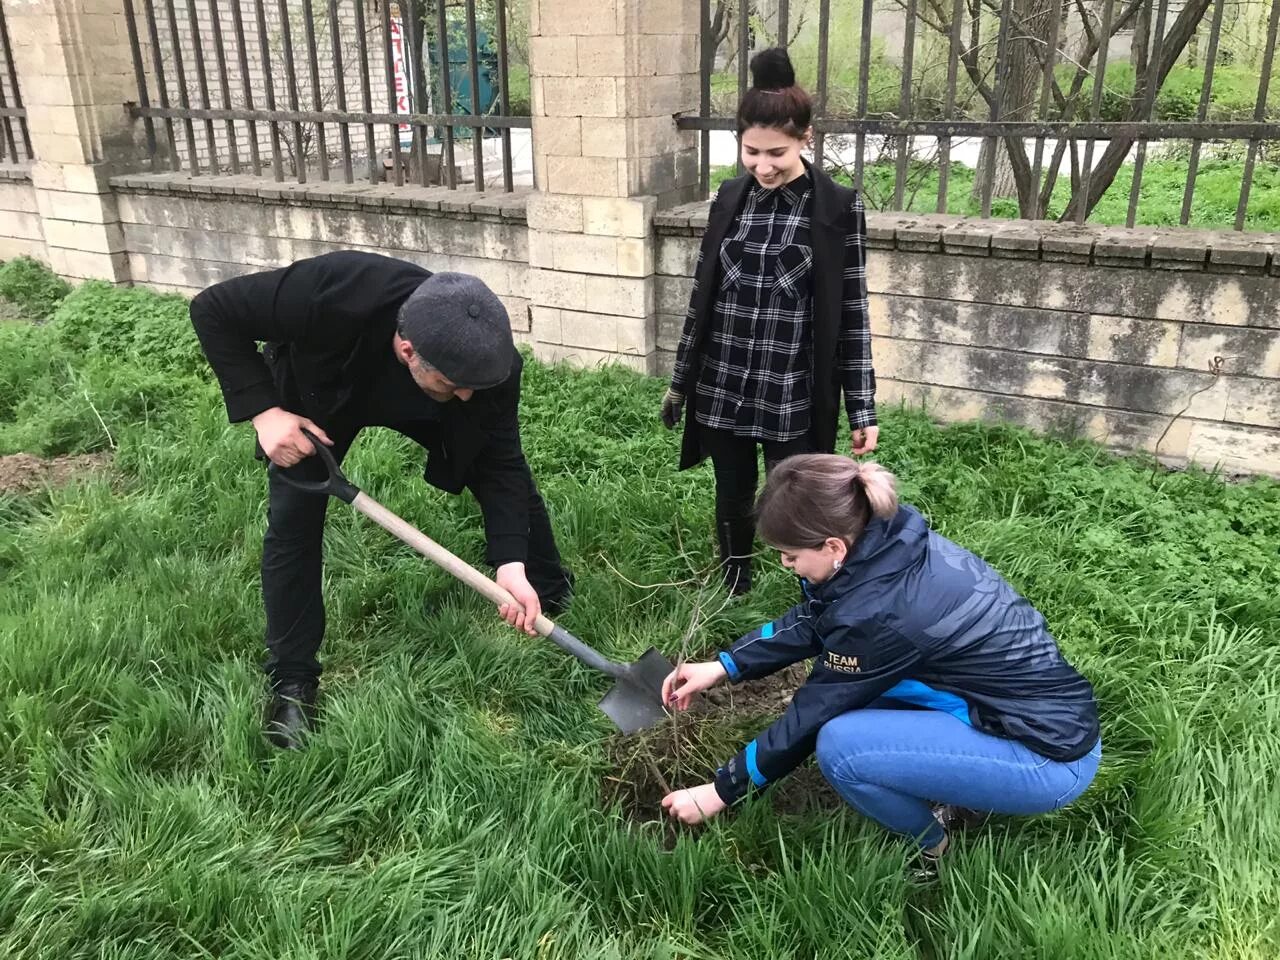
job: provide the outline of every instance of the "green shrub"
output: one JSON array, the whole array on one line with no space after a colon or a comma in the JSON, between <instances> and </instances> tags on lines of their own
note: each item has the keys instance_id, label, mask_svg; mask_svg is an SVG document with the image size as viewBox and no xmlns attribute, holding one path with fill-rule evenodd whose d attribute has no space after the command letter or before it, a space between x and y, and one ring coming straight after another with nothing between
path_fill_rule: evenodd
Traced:
<instances>
[{"instance_id":1,"label":"green shrub","mask_svg":"<svg viewBox=\"0 0 1280 960\"><path fill-rule=\"evenodd\" d=\"M11 418L22 399L32 393L52 393L57 368L64 365L59 362L59 348L48 326L34 326L27 321L0 321L0 423Z\"/></svg>"},{"instance_id":2,"label":"green shrub","mask_svg":"<svg viewBox=\"0 0 1280 960\"><path fill-rule=\"evenodd\" d=\"M14 305L20 316L26 319L39 321L47 318L71 289L69 285L36 260L26 257L19 257L0 264L0 298Z\"/></svg>"},{"instance_id":3,"label":"green shrub","mask_svg":"<svg viewBox=\"0 0 1280 960\"><path fill-rule=\"evenodd\" d=\"M100 357L114 361L130 360L145 368L188 374L204 374L208 369L189 319L187 299L176 295L159 295L147 290L115 287L103 282L92 281L82 285L65 299L52 318L59 342L69 351L89 357Z\"/></svg>"}]
</instances>

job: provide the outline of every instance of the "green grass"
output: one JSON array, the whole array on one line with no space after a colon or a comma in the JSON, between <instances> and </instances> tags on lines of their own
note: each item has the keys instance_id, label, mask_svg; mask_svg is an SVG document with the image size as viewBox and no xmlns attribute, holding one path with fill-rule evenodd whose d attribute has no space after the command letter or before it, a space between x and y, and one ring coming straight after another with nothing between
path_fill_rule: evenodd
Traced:
<instances>
[{"instance_id":1,"label":"green grass","mask_svg":"<svg viewBox=\"0 0 1280 960\"><path fill-rule=\"evenodd\" d=\"M942 532L986 556L1044 611L1071 660L1095 682L1104 720L1105 765L1081 800L1053 816L1008 820L960 840L939 884L917 889L903 879L904 847L848 810L780 816L763 799L669 845L664 827L634 824L600 800L610 729L593 704L607 685L542 642L509 633L479 601L386 534L335 501L327 533L327 723L304 754L271 754L259 738L262 615L256 580L265 488L247 427L229 427L176 299L91 285L59 301L48 324L0 321L0 453L114 450L114 475L0 502L0 956L18 958L803 958L820 957L1271 958L1280 950L1280 652L1277 648L1280 486L1265 479L1232 485L1198 470L1172 474L1080 442L1040 438L1003 425L938 428L916 412L884 410L881 459ZM583 373L529 364L524 395L524 439L581 591L565 625L614 656L632 657L652 642L672 654L697 602L690 589L631 585L668 582L712 563L710 470L676 473L677 439L656 422L663 383L615 369ZM394 434L365 433L346 465L356 483L465 557L478 561L483 547L477 505L424 487L418 454ZM710 618L693 640L695 655L784 608L795 586L769 561L755 594ZM699 748L658 760L684 784L705 780L716 751ZM716 729L706 739L726 748L739 731Z\"/></svg>"},{"instance_id":2,"label":"green grass","mask_svg":"<svg viewBox=\"0 0 1280 960\"><path fill-rule=\"evenodd\" d=\"M1244 161L1201 157L1189 222L1190 227L1233 229L1243 174ZM1154 226L1178 226L1189 163L1186 157L1149 160L1144 166L1135 223ZM1280 164L1260 163L1256 165L1245 229L1255 231L1280 230ZM1124 165L1089 217L1090 224L1125 225L1134 171L1133 165ZM903 208L914 213L936 213L939 178L937 168L915 163L909 170ZM980 217L981 203L973 198L974 168L955 162L948 177L947 214ZM864 197L869 209L891 209L897 166L891 161L868 164L864 173ZM1059 219L1071 198L1069 178L1059 177L1049 204L1048 219ZM1016 219L1019 215L1017 198L998 198L993 201L992 216L999 219ZM725 166L712 170L711 191L736 174L735 167ZM835 179L851 185L851 174L838 171Z\"/></svg>"}]
</instances>

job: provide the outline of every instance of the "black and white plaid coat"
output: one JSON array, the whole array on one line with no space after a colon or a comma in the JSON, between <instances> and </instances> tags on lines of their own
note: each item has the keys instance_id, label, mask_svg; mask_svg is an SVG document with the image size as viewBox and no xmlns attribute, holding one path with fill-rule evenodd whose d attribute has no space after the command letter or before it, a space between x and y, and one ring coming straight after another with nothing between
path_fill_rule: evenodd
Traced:
<instances>
[{"instance_id":1,"label":"black and white plaid coat","mask_svg":"<svg viewBox=\"0 0 1280 960\"><path fill-rule=\"evenodd\" d=\"M856 192L836 184L823 172L809 167L806 176L774 191L761 188L749 174L724 183L713 204L695 273L695 283L672 378L672 387L687 396L690 406L682 468L703 459L695 437L699 426L725 430L762 440L789 440L813 429L818 450L834 449L837 391L842 391L850 425L854 428L875 425L874 380L867 308L865 212Z\"/></svg>"}]
</instances>

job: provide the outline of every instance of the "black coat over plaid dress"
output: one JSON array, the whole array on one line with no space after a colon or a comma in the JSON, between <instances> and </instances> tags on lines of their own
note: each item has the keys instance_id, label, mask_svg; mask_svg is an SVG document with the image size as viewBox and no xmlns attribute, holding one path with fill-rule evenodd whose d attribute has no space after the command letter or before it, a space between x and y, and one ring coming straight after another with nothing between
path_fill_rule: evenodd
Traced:
<instances>
[{"instance_id":1,"label":"black coat over plaid dress","mask_svg":"<svg viewBox=\"0 0 1280 960\"><path fill-rule=\"evenodd\" d=\"M763 189L749 173L724 183L712 205L695 272L695 282L673 373L672 387L686 396L685 429L680 468L687 469L705 459L698 433L703 428L722 430L762 441L786 441L811 433L817 451L834 452L839 401L842 392L851 428L875 425L875 387L867 309L865 215L860 196L806 163L806 175L776 189Z\"/></svg>"}]
</instances>

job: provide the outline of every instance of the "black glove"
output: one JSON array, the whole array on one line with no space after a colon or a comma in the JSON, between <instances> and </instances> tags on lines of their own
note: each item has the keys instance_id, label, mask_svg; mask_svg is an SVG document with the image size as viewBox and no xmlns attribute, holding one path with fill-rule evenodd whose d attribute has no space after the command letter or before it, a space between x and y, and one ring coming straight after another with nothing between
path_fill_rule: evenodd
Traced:
<instances>
[{"instance_id":1,"label":"black glove","mask_svg":"<svg viewBox=\"0 0 1280 960\"><path fill-rule=\"evenodd\" d=\"M682 410L685 400L684 394L669 387L663 399L661 409L661 420L668 429L673 429L682 417Z\"/></svg>"}]
</instances>

